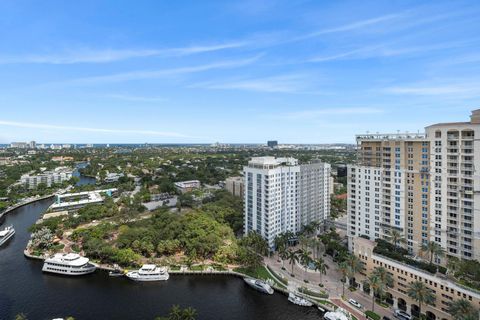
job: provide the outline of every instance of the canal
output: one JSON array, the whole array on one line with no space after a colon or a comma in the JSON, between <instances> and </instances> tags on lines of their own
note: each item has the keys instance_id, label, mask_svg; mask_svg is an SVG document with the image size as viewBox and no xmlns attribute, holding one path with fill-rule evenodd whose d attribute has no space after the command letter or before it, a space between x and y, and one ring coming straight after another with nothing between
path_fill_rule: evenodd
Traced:
<instances>
[{"instance_id":1,"label":"canal","mask_svg":"<svg viewBox=\"0 0 480 320\"><path fill-rule=\"evenodd\" d=\"M29 320L41 320L72 315L77 319L153 319L160 315L166 315L172 305L177 304L183 307L194 307L198 313L197 319L222 319L243 320L260 319L264 320L321 319L321 314L314 308L307 308L296 306L288 302L286 297L276 293L271 296L263 295L246 286L241 279L229 276L198 276L172 275L167 282L143 283L133 282L125 278L111 278L102 270L91 275L75 278L41 273L42 262L24 258L23 251L30 237L28 229L49 206L52 200L44 200L20 208L8 214L2 227L11 224L17 229L14 238L0 248L0 319L7 320L14 319L15 315L21 312L25 313Z\"/></svg>"}]
</instances>

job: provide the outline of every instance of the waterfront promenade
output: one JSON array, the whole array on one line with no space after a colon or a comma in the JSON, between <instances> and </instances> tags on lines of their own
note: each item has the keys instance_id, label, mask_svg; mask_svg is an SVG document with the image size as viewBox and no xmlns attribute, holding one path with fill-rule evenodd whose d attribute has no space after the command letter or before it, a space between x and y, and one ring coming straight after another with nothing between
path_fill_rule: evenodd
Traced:
<instances>
[{"instance_id":1,"label":"waterfront promenade","mask_svg":"<svg viewBox=\"0 0 480 320\"><path fill-rule=\"evenodd\" d=\"M329 256L323 257L329 268L326 275L322 275L322 281L323 287L319 287L320 279L320 275L318 271L309 270L305 271L301 265L295 264L293 268L294 277L291 276L291 266L286 260L284 263L285 270L282 270L282 263L278 261L276 254L271 257L264 258L266 263L276 274L281 276L288 281L290 285L298 287L304 287L313 292L324 292L328 294L329 298L334 304L343 308L349 311L358 319L367 319L364 315L364 311L371 310L372 302L371 296L360 290L352 292L349 290L348 285L345 285L345 295L342 299L342 276L338 269L337 265ZM381 316L385 316L392 318L393 310L383 307L375 303L375 312ZM347 302L351 298L363 305L362 311L354 307ZM304 282L305 278L309 283Z\"/></svg>"}]
</instances>

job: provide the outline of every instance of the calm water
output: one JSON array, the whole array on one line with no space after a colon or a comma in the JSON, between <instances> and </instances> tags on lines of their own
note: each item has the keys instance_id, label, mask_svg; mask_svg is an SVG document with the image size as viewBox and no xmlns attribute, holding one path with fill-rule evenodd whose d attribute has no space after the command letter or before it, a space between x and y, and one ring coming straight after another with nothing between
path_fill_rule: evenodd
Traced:
<instances>
[{"instance_id":1,"label":"calm water","mask_svg":"<svg viewBox=\"0 0 480 320\"><path fill-rule=\"evenodd\" d=\"M80 162L82 163L77 163L77 164L73 173L73 176L75 176L79 178L79 182L78 180L77 185L78 186L89 184L95 184L96 180L95 178L81 175L79 171L79 169L85 168L85 167L89 165L89 163L87 162Z\"/></svg>"},{"instance_id":2,"label":"calm water","mask_svg":"<svg viewBox=\"0 0 480 320\"><path fill-rule=\"evenodd\" d=\"M88 276L73 278L41 273L42 262L24 258L23 251L29 238L27 229L50 204L48 200L23 207L8 215L3 226L13 224L16 230L16 236L0 249L0 320L13 319L16 314L22 312L27 314L29 320L44 319L72 315L79 319L152 319L156 316L166 314L173 304L194 307L198 312L198 319L236 319L240 320L255 319L269 320L294 319L320 319L320 313L314 308L304 308L290 304L284 296L276 293L272 296L263 295L246 286L241 279L228 276L194 276L172 275L168 281L152 283L137 283L124 278L111 278L104 272L100 271Z\"/></svg>"}]
</instances>

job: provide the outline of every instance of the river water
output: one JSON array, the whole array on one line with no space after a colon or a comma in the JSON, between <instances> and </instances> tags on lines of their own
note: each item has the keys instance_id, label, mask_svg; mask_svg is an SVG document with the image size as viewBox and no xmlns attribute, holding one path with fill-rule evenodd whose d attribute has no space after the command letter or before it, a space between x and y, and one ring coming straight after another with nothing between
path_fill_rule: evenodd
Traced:
<instances>
[{"instance_id":1,"label":"river water","mask_svg":"<svg viewBox=\"0 0 480 320\"><path fill-rule=\"evenodd\" d=\"M197 319L222 319L245 320L255 319L270 320L320 319L321 315L316 309L296 306L288 302L286 296L276 293L271 296L264 295L246 286L242 279L229 276L200 276L172 275L168 281L151 283L137 283L124 278L112 278L102 271L98 271L91 275L75 278L42 273L42 261L25 259L23 252L30 236L27 230L48 207L52 200L44 200L18 209L8 214L3 226L13 224L16 230L15 236L6 244L0 248L0 320L9 320L14 318L17 313L24 312L30 320L40 320L71 315L78 319L153 319L159 315L165 315L173 304L178 304L184 307L194 307L198 313Z\"/></svg>"}]
</instances>

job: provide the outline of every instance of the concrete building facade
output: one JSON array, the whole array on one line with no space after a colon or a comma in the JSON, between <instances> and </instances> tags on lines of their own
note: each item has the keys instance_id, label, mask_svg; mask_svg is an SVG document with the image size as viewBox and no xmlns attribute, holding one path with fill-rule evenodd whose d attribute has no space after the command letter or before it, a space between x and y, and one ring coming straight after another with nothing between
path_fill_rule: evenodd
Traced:
<instances>
[{"instance_id":1,"label":"concrete building facade","mask_svg":"<svg viewBox=\"0 0 480 320\"><path fill-rule=\"evenodd\" d=\"M233 195L239 197L243 197L244 195L244 179L241 175L237 177L230 177L225 180L225 189Z\"/></svg>"},{"instance_id":2,"label":"concrete building facade","mask_svg":"<svg viewBox=\"0 0 480 320\"><path fill-rule=\"evenodd\" d=\"M361 290L363 290L363 284L367 276L372 273L375 268L382 267L386 269L393 279L393 286L386 290L387 300L394 308L403 310L410 314L414 315L418 315L418 303L407 295L409 284L415 281L422 281L435 295L436 299L432 305L426 304L421 305L422 314L426 314L428 319L437 320L451 320L452 316L448 312L448 308L451 302L461 299L464 299L470 302L475 309L480 310L480 292L461 285L451 280L445 275L439 276L374 253L375 242L362 238L356 238L352 252L363 262L363 270L355 276L355 280L359 285Z\"/></svg>"},{"instance_id":3,"label":"concrete building facade","mask_svg":"<svg viewBox=\"0 0 480 320\"><path fill-rule=\"evenodd\" d=\"M406 240L406 248L413 254L418 254L421 245L433 240L441 245L448 255L466 259L480 259L480 159L480 110L474 110L470 122L442 123L428 126L423 134L370 134L357 136L358 151L356 164L348 166L348 202L347 206L349 247L353 249L355 237L365 236L372 240L379 238L388 239L392 230L398 230ZM445 264L446 258L435 257L436 263Z\"/></svg>"},{"instance_id":4,"label":"concrete building facade","mask_svg":"<svg viewBox=\"0 0 480 320\"><path fill-rule=\"evenodd\" d=\"M257 157L251 159L244 168L245 187L244 204L244 234L255 231L264 237L272 248L275 236L283 232L289 231L296 232L300 231L302 226L313 221L323 222L325 218L329 216L330 208L329 200L330 165L319 161L299 166L297 159L291 158Z\"/></svg>"}]
</instances>

